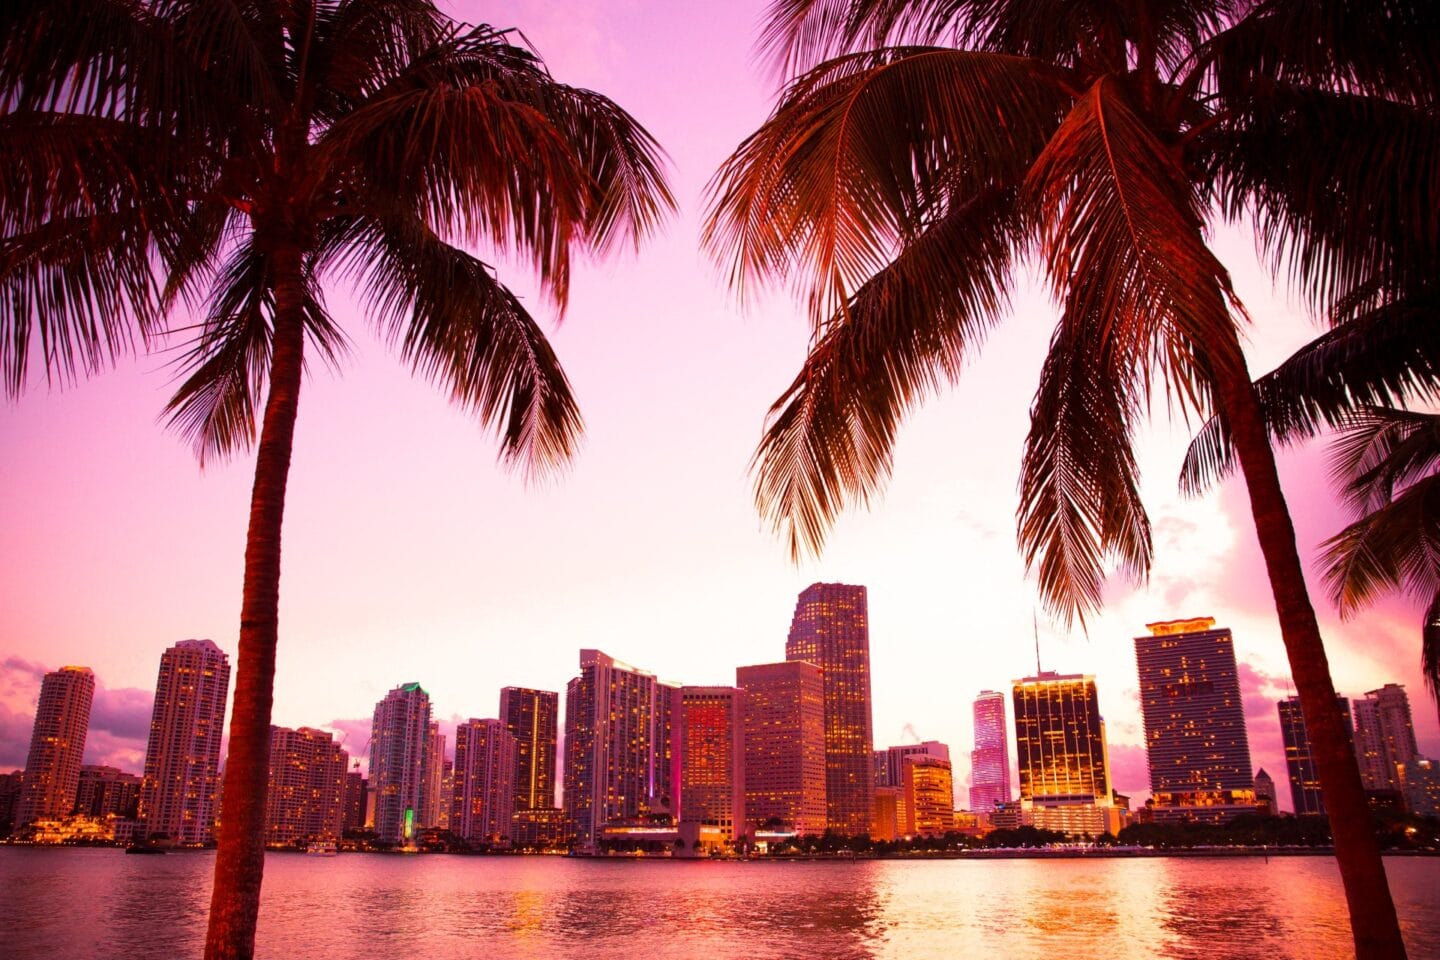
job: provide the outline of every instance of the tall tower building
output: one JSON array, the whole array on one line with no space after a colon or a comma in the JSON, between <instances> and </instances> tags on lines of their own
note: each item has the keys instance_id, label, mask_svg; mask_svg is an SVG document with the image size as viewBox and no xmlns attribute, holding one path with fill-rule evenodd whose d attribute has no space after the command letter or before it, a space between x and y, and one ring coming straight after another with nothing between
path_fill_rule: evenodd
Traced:
<instances>
[{"instance_id":1,"label":"tall tower building","mask_svg":"<svg viewBox=\"0 0 1440 960\"><path fill-rule=\"evenodd\" d=\"M375 795L374 825L379 839L395 843L411 841L420 827L431 732L431 705L428 695L418 683L411 682L392 689L376 706L373 717L370 751L370 785Z\"/></svg>"},{"instance_id":2,"label":"tall tower building","mask_svg":"<svg viewBox=\"0 0 1440 960\"><path fill-rule=\"evenodd\" d=\"M744 742L745 820L747 831L776 824L803 835L824 834L827 825L824 684L818 665L793 660L780 663L738 667L735 684L744 690Z\"/></svg>"},{"instance_id":3,"label":"tall tower building","mask_svg":"<svg viewBox=\"0 0 1440 960\"><path fill-rule=\"evenodd\" d=\"M166 835L173 842L185 844L205 843L213 840L219 788L219 765L230 670L227 656L212 641L192 639L181 641L165 651L161 659L147 747L138 815L145 836Z\"/></svg>"},{"instance_id":4,"label":"tall tower building","mask_svg":"<svg viewBox=\"0 0 1440 960\"><path fill-rule=\"evenodd\" d=\"M830 830L850 836L868 833L873 813L874 779L872 764L873 744L867 591L864 586L816 582L799 595L786 645L786 660L813 663L821 668L824 688L827 825Z\"/></svg>"},{"instance_id":5,"label":"tall tower building","mask_svg":"<svg viewBox=\"0 0 1440 960\"><path fill-rule=\"evenodd\" d=\"M290 845L313 839L338 840L344 825L348 755L328 732L306 727L295 729L272 726L266 814L265 840L267 844Z\"/></svg>"},{"instance_id":6,"label":"tall tower building","mask_svg":"<svg viewBox=\"0 0 1440 960\"><path fill-rule=\"evenodd\" d=\"M732 840L745 829L744 750L744 692L736 687L683 686L681 690L681 769L680 810L683 820L720 827L726 840Z\"/></svg>"},{"instance_id":7,"label":"tall tower building","mask_svg":"<svg viewBox=\"0 0 1440 960\"><path fill-rule=\"evenodd\" d=\"M1012 801L1005 702L1003 693L987 690L981 692L973 702L974 748L971 753L972 786L969 791L969 804L972 811L989 813L996 805Z\"/></svg>"},{"instance_id":8,"label":"tall tower building","mask_svg":"<svg viewBox=\"0 0 1440 960\"><path fill-rule=\"evenodd\" d=\"M1207 617L1146 624L1150 634L1134 638L1155 819L1163 821L1185 819L1219 823L1255 810L1255 789L1232 635L1230 629L1215 629L1215 619Z\"/></svg>"},{"instance_id":9,"label":"tall tower building","mask_svg":"<svg viewBox=\"0 0 1440 960\"><path fill-rule=\"evenodd\" d=\"M1013 698L1021 804L1038 827L1074 835L1118 832L1118 819L1113 806L1106 739L1093 676L1044 672L1013 683Z\"/></svg>"},{"instance_id":10,"label":"tall tower building","mask_svg":"<svg viewBox=\"0 0 1440 960\"><path fill-rule=\"evenodd\" d=\"M20 828L36 819L68 816L75 806L95 684L93 672L85 667L67 666L44 676L37 705L24 775L14 825Z\"/></svg>"},{"instance_id":11,"label":"tall tower building","mask_svg":"<svg viewBox=\"0 0 1440 960\"><path fill-rule=\"evenodd\" d=\"M1354 725L1357 759L1365 789L1373 791L1384 790L1398 790L1402 787L1396 764L1412 765L1418 754L1409 702L1403 686L1391 683L1367 693L1365 698L1354 700Z\"/></svg>"},{"instance_id":12,"label":"tall tower building","mask_svg":"<svg viewBox=\"0 0 1440 960\"><path fill-rule=\"evenodd\" d=\"M439 827L447 819L449 798L444 791L444 774L446 762L446 737L439 732L438 720L429 722L424 751L420 803L417 813L417 825L421 828Z\"/></svg>"},{"instance_id":13,"label":"tall tower building","mask_svg":"<svg viewBox=\"0 0 1440 960\"><path fill-rule=\"evenodd\" d=\"M553 807L555 800L557 743L558 735L559 693L516 687L506 687L501 689L499 718L518 742L515 782L515 810Z\"/></svg>"},{"instance_id":14,"label":"tall tower building","mask_svg":"<svg viewBox=\"0 0 1440 960\"><path fill-rule=\"evenodd\" d=\"M564 803L582 849L593 850L607 822L633 818L645 811L671 810L672 800L669 789L673 781L672 763L679 753L666 738L678 712L672 701L678 694L678 688L659 683L654 676L623 663L596 649L580 650L581 673L567 685Z\"/></svg>"},{"instance_id":15,"label":"tall tower building","mask_svg":"<svg viewBox=\"0 0 1440 960\"><path fill-rule=\"evenodd\" d=\"M345 779L345 809L342 830L363 830L366 824L366 814L368 787L368 780L360 773L358 760L354 769L347 773Z\"/></svg>"},{"instance_id":16,"label":"tall tower building","mask_svg":"<svg viewBox=\"0 0 1440 960\"><path fill-rule=\"evenodd\" d=\"M1291 696L1277 703L1294 811L1295 815L1315 815L1324 816L1326 812L1318 774L1311 752L1311 747L1298 696ZM1345 698L1337 695L1336 704L1344 719L1346 730L1350 729L1350 717L1349 706Z\"/></svg>"},{"instance_id":17,"label":"tall tower building","mask_svg":"<svg viewBox=\"0 0 1440 960\"><path fill-rule=\"evenodd\" d=\"M512 817L515 811L515 772L517 768L518 744L505 722L499 719L470 719L457 727L452 800L450 806L450 829L464 839L508 845L512 838Z\"/></svg>"}]
</instances>

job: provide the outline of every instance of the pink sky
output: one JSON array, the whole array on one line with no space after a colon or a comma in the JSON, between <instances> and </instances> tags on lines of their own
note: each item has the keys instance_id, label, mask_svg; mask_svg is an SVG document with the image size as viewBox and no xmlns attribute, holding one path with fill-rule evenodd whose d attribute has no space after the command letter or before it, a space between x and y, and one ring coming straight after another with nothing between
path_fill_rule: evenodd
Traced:
<instances>
[{"instance_id":1,"label":"pink sky","mask_svg":"<svg viewBox=\"0 0 1440 960\"><path fill-rule=\"evenodd\" d=\"M899 440L894 479L880 504L842 519L822 560L795 568L752 509L747 465L769 404L799 368L809 331L786 290L772 291L742 311L697 246L704 185L722 158L765 117L775 85L752 56L761 3L677 4L638 2L587 5L515 3L502 11L460 4L456 14L473 22L496 16L521 27L560 80L606 93L635 114L669 151L680 212L639 255L581 267L566 320L552 338L578 393L589 430L580 457L562 480L536 490L497 470L492 440L427 384L414 379L369 334L339 287L330 298L356 344L339 377L317 366L303 393L287 513L275 723L349 729L351 747L364 738L373 704L392 686L417 679L432 695L439 718L494 716L503 684L563 690L582 646L597 647L672 681L732 684L736 665L780 660L795 594L816 579L867 584L870 590L876 747L901 742L903 728L950 743L960 782L968 776L971 698L1034 671L1031 619L1036 600L1014 548L1015 488L1027 411L1055 312L1033 282L960 385L913 417ZM160 352L60 391L39 382L0 414L0 766L22 765L40 672L69 662L92 666L102 688L87 757L138 769L159 653L180 638L209 637L234 656L251 457L199 471L187 447L157 421L174 381ZM1039 622L1045 668L1096 674L1120 788L1141 796L1147 786L1131 639L1150 621L1208 614L1234 630L1245 682L1254 763L1275 775L1288 808L1274 699L1285 694L1288 672L1241 487L1233 481L1202 501L1183 501L1174 490L1186 425L1168 425L1162 404L1141 453L1158 554L1149 586L1113 583L1108 607L1084 635ZM1419 609L1395 601L1343 625L1317 595L1338 690L1352 697L1392 680L1408 686L1423 753L1440 755L1438 716L1419 675ZM1229 228L1214 239L1254 317L1251 366L1267 370L1316 329L1257 266L1245 231ZM1326 487L1322 448L1286 455L1281 467L1306 556L1344 520ZM531 278L512 269L504 278L544 317Z\"/></svg>"}]
</instances>

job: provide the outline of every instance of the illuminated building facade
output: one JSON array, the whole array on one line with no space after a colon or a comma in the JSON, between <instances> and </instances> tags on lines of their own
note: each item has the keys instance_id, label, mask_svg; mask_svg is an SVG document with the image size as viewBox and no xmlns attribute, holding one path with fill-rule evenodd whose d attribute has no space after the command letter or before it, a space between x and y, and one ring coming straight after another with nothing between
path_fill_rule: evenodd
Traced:
<instances>
[{"instance_id":1,"label":"illuminated building facade","mask_svg":"<svg viewBox=\"0 0 1440 960\"><path fill-rule=\"evenodd\" d=\"M141 837L164 835L177 844L198 844L213 841L219 789L219 765L230 670L228 658L211 640L183 640L162 653L147 747L138 814L142 824Z\"/></svg>"},{"instance_id":2,"label":"illuminated building facade","mask_svg":"<svg viewBox=\"0 0 1440 960\"><path fill-rule=\"evenodd\" d=\"M515 780L515 810L552 807L555 799L559 704L559 693L519 687L506 687L501 689L499 717L517 741L517 760Z\"/></svg>"},{"instance_id":3,"label":"illuminated building facade","mask_svg":"<svg viewBox=\"0 0 1440 960\"><path fill-rule=\"evenodd\" d=\"M654 676L623 663L595 649L580 650L581 674L567 684L564 789L564 808L572 820L580 849L593 852L607 822L628 820L653 811L673 811L671 793L680 753L673 740L679 722L679 688L658 682Z\"/></svg>"},{"instance_id":4,"label":"illuminated building facade","mask_svg":"<svg viewBox=\"0 0 1440 960\"><path fill-rule=\"evenodd\" d=\"M827 826L824 686L819 666L793 660L779 663L738 667L736 685L744 690L744 746L745 821L748 831L775 825L802 835L823 835ZM867 750L865 770L870 771L870 758Z\"/></svg>"},{"instance_id":5,"label":"illuminated building facade","mask_svg":"<svg viewBox=\"0 0 1440 960\"><path fill-rule=\"evenodd\" d=\"M1401 769L1404 781L1404 798L1406 807L1412 814L1429 817L1440 817L1440 765L1433 760L1422 757L1418 757Z\"/></svg>"},{"instance_id":6,"label":"illuminated building facade","mask_svg":"<svg viewBox=\"0 0 1440 960\"><path fill-rule=\"evenodd\" d=\"M798 599L786 645L786 660L813 663L821 668L824 690L824 720L827 822L828 829L846 835L862 835L868 830L873 812L874 771L867 589L863 586L817 582L802 592Z\"/></svg>"},{"instance_id":7,"label":"illuminated building facade","mask_svg":"<svg viewBox=\"0 0 1440 960\"><path fill-rule=\"evenodd\" d=\"M972 784L969 790L969 809L979 812L989 812L998 804L1011 802L1012 797L1006 716L1005 696L999 692L986 690L981 692L973 702L974 748L971 753Z\"/></svg>"},{"instance_id":8,"label":"illuminated building facade","mask_svg":"<svg viewBox=\"0 0 1440 960\"><path fill-rule=\"evenodd\" d=\"M99 765L86 765L81 767L76 796L75 813L92 818L103 818L109 815L131 820L136 816L142 779L140 776L122 771L115 767Z\"/></svg>"},{"instance_id":9,"label":"illuminated building facade","mask_svg":"<svg viewBox=\"0 0 1440 960\"><path fill-rule=\"evenodd\" d=\"M1368 791L1400 790L1401 785L1396 765L1412 763L1418 754L1409 702L1403 686L1391 683L1367 693L1364 699L1353 701L1355 746L1363 784Z\"/></svg>"},{"instance_id":10,"label":"illuminated building facade","mask_svg":"<svg viewBox=\"0 0 1440 960\"><path fill-rule=\"evenodd\" d=\"M1284 746L1293 807L1295 815L1325 815L1326 811L1318 774L1312 753L1298 695L1277 702L1282 739ZM1345 698L1337 695L1336 704L1343 717L1345 728L1349 731L1351 721L1348 704Z\"/></svg>"},{"instance_id":11,"label":"illuminated building facade","mask_svg":"<svg viewBox=\"0 0 1440 960\"><path fill-rule=\"evenodd\" d=\"M413 681L394 688L377 704L373 715L370 751L370 786L374 793L374 828L379 840L401 844L411 842L422 825L420 821L431 734L431 705L427 692Z\"/></svg>"},{"instance_id":12,"label":"illuminated building facade","mask_svg":"<svg viewBox=\"0 0 1440 960\"><path fill-rule=\"evenodd\" d=\"M942 836L954 828L953 782L950 762L930 756L912 755L903 762L904 819L904 833L909 836Z\"/></svg>"},{"instance_id":13,"label":"illuminated building facade","mask_svg":"<svg viewBox=\"0 0 1440 960\"><path fill-rule=\"evenodd\" d=\"M75 805L95 685L93 672L85 667L67 666L44 676L36 709L15 825L23 826L36 820L70 816Z\"/></svg>"},{"instance_id":14,"label":"illuminated building facade","mask_svg":"<svg viewBox=\"0 0 1440 960\"><path fill-rule=\"evenodd\" d=\"M1057 830L1073 835L1118 832L1118 820L1112 800L1105 735L1093 676L1045 672L1013 682L1013 698L1021 807L1028 822L1041 829Z\"/></svg>"},{"instance_id":15,"label":"illuminated building facade","mask_svg":"<svg viewBox=\"0 0 1440 960\"><path fill-rule=\"evenodd\" d=\"M680 817L685 822L718 827L725 840L731 840L744 829L745 817L743 691L735 687L681 686L681 762Z\"/></svg>"},{"instance_id":16,"label":"illuminated building facade","mask_svg":"<svg viewBox=\"0 0 1440 960\"><path fill-rule=\"evenodd\" d=\"M446 738L439 731L438 720L429 722L425 743L420 798L416 819L417 828L442 827L448 818L449 797L445 793Z\"/></svg>"},{"instance_id":17,"label":"illuminated building facade","mask_svg":"<svg viewBox=\"0 0 1440 960\"><path fill-rule=\"evenodd\" d=\"M534 807L516 811L512 818L512 846L518 849L542 851L568 849L574 841L573 823L563 809L552 807Z\"/></svg>"},{"instance_id":18,"label":"illuminated building facade","mask_svg":"<svg viewBox=\"0 0 1440 960\"><path fill-rule=\"evenodd\" d=\"M1215 628L1215 619L1207 617L1147 624L1148 634L1134 638L1155 820L1162 821L1184 819L1223 823L1242 813L1253 813L1256 805L1251 760L1231 630Z\"/></svg>"},{"instance_id":19,"label":"illuminated building facade","mask_svg":"<svg viewBox=\"0 0 1440 960\"><path fill-rule=\"evenodd\" d=\"M885 770L883 780L877 779L876 785L904 787L905 781L905 763L912 758L932 758L950 762L949 745L936 741L926 741L920 743L899 745L886 748L883 752L885 759Z\"/></svg>"},{"instance_id":20,"label":"illuminated building facade","mask_svg":"<svg viewBox=\"0 0 1440 960\"><path fill-rule=\"evenodd\" d=\"M508 846L511 839L515 797L514 783L518 752L517 741L501 719L471 719L457 726L450 823L450 829L464 839Z\"/></svg>"},{"instance_id":21,"label":"illuminated building facade","mask_svg":"<svg viewBox=\"0 0 1440 960\"><path fill-rule=\"evenodd\" d=\"M904 833L905 793L903 787L877 784L874 797L874 811L869 835L873 841L880 842L896 841Z\"/></svg>"},{"instance_id":22,"label":"illuminated building facade","mask_svg":"<svg viewBox=\"0 0 1440 960\"><path fill-rule=\"evenodd\" d=\"M314 839L338 840L342 832L345 809L345 778L349 757L329 732L304 727L295 729L272 726L265 829L265 843L273 845L290 845Z\"/></svg>"}]
</instances>

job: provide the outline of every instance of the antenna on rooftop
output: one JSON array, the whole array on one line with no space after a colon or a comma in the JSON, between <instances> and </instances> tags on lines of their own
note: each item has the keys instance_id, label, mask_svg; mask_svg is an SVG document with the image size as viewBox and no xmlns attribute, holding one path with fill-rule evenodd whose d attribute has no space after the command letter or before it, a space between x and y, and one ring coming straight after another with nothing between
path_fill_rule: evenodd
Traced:
<instances>
[{"instance_id":1,"label":"antenna on rooftop","mask_svg":"<svg viewBox=\"0 0 1440 960\"><path fill-rule=\"evenodd\" d=\"M1032 628L1034 639L1036 658L1036 675L1039 676L1042 672L1039 643L1038 638L1038 618L1032 608Z\"/></svg>"}]
</instances>

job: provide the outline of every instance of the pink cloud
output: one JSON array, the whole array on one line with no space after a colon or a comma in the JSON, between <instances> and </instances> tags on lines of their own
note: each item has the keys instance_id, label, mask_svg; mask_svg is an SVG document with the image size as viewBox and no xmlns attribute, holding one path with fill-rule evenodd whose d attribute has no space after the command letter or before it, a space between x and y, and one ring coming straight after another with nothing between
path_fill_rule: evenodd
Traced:
<instances>
[{"instance_id":1,"label":"pink cloud","mask_svg":"<svg viewBox=\"0 0 1440 960\"><path fill-rule=\"evenodd\" d=\"M1114 789L1131 798L1131 810L1141 806L1150 793L1150 783L1147 750L1145 746L1134 744L1112 744L1107 747L1111 769L1111 778Z\"/></svg>"}]
</instances>

